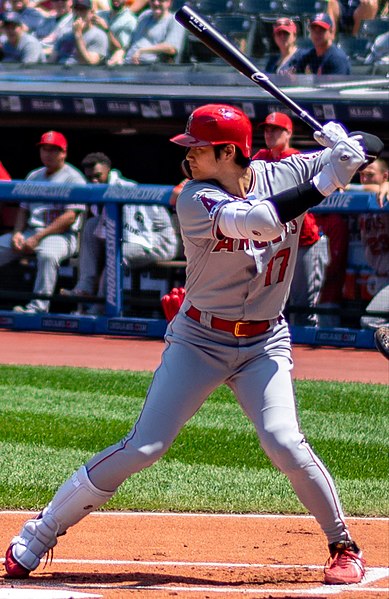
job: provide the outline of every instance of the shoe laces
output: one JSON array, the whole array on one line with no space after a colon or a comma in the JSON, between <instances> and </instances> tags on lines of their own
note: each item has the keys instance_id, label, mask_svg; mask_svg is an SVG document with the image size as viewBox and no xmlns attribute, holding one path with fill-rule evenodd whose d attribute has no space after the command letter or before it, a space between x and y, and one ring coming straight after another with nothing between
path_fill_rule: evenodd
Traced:
<instances>
[{"instance_id":1,"label":"shoe laces","mask_svg":"<svg viewBox=\"0 0 389 599\"><path fill-rule=\"evenodd\" d=\"M364 559L359 556L360 551L356 544L352 542L344 542L331 545L330 550L331 553L325 565L326 568L331 568L336 562L336 566L342 569L347 569L350 563L350 562L357 563L359 567L359 565L364 566Z\"/></svg>"},{"instance_id":2,"label":"shoe laces","mask_svg":"<svg viewBox=\"0 0 389 599\"><path fill-rule=\"evenodd\" d=\"M45 562L43 566L43 568L44 570L47 566L48 565L51 567L53 559L54 552L53 548L51 548L46 552L45 557Z\"/></svg>"}]
</instances>

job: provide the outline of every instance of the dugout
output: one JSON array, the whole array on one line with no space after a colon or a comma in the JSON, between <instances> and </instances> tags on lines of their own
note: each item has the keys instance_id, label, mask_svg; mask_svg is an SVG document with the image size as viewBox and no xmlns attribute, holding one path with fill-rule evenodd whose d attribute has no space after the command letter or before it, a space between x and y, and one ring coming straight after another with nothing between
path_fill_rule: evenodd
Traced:
<instances>
[{"instance_id":1,"label":"dugout","mask_svg":"<svg viewBox=\"0 0 389 599\"><path fill-rule=\"evenodd\" d=\"M62 131L69 140L68 161L78 167L86 153L100 151L110 156L114 167L141 184L174 186L182 177L180 169L182 149L169 142L170 137L183 130L188 116L195 107L208 102L225 102L235 104L244 110L255 124L262 122L269 112L284 110L282 105L229 66L217 64L177 65L130 65L116 69L100 67L45 65L26 67L3 64L0 71L0 122L3 134L0 138L0 158L14 179L23 179L28 172L40 165L36 144L42 133L50 129ZM350 130L366 130L380 136L385 144L384 158L389 157L389 109L386 77L379 76L351 76L347 78L300 75L291 80L277 75L273 80L281 89L319 121L339 120ZM1 312L0 326L49 328L49 330L110 331L109 326L124 334L148 334L161 336L166 326L159 303L161 293L173 285L182 284L184 273L182 261L180 265L170 265L155 272L138 273L135 281L124 280L124 293L135 301L125 319L135 315L135 322L83 322L61 317L39 319L35 322ZM355 237L351 255L354 262L348 264L348 295L345 299L342 324L346 332L335 333L327 332L320 337L316 331L294 331L294 339L302 342L373 346L372 335L359 331L357 324L369 298L369 272L361 257L357 228L354 221L352 233ZM34 267L33 260L12 268L13 291L22 294L30 293ZM314 148L312 132L306 124L295 118L294 146L304 152ZM59 284L71 288L76 276L77 261L61 266ZM0 285L3 294L0 305L3 309L12 307L13 297L5 296L10 278L3 272ZM65 306L57 297L53 302L56 314L69 315L75 304ZM254 149L263 147L262 130L254 127ZM2 198L1 204L15 203L15 197ZM5 221L3 212L1 226L3 231L12 224Z\"/></svg>"}]
</instances>

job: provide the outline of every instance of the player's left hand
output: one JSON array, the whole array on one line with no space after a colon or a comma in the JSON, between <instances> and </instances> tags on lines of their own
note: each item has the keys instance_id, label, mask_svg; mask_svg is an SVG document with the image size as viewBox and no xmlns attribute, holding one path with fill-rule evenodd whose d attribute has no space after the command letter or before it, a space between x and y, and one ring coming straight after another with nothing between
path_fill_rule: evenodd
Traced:
<instances>
[{"instance_id":1,"label":"player's left hand","mask_svg":"<svg viewBox=\"0 0 389 599\"><path fill-rule=\"evenodd\" d=\"M366 161L365 149L358 139L349 137L344 140L339 140L331 151L329 161L323 168L319 174L314 176L313 181L314 185L322 195L327 196L339 188L344 189L358 170Z\"/></svg>"},{"instance_id":2,"label":"player's left hand","mask_svg":"<svg viewBox=\"0 0 389 599\"><path fill-rule=\"evenodd\" d=\"M321 131L315 131L313 135L316 142L325 147L333 148L335 144L339 141L348 137L348 133L346 129L339 123L333 122L335 121L330 121L324 125Z\"/></svg>"}]
</instances>

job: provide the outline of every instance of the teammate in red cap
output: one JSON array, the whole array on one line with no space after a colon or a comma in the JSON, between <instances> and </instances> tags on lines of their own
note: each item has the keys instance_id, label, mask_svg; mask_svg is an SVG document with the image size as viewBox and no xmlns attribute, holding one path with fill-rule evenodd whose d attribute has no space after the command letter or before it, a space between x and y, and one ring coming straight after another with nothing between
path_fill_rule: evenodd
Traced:
<instances>
[{"instance_id":1,"label":"teammate in red cap","mask_svg":"<svg viewBox=\"0 0 389 599\"><path fill-rule=\"evenodd\" d=\"M34 298L25 306L14 306L14 312L31 314L48 311L50 302L46 299L40 299L38 295L52 295L56 284L59 264L74 254L77 248L77 239L86 205L57 203L53 202L22 202L17 213L13 232L0 236L0 266L26 256L37 256L37 273L33 291L38 297ZM42 182L55 184L62 187L67 184L84 184L85 180L81 173L74 167L66 162L67 152L67 141L63 134L55 131L49 131L43 134L38 144L41 159L43 166L31 172L27 177L27 181L32 181L37 185Z\"/></svg>"},{"instance_id":2,"label":"teammate in red cap","mask_svg":"<svg viewBox=\"0 0 389 599\"><path fill-rule=\"evenodd\" d=\"M306 213L301 228L299 240L299 246L295 270L291 285L289 300L291 305L301 308L305 307L313 308L318 304L321 289L324 281L325 271L329 259L328 254L328 240L326 236L321 235L315 217L312 213ZM267 149L261 149L252 158L269 162L279 161L294 154L299 154L298 150L289 146L293 132L293 123L287 114L279 112L269 113L263 123L265 141ZM291 312L289 316L289 323L304 326L317 326L319 322L317 314L310 312Z\"/></svg>"},{"instance_id":3,"label":"teammate in red cap","mask_svg":"<svg viewBox=\"0 0 389 599\"><path fill-rule=\"evenodd\" d=\"M148 391L146 401L134 427L122 440L94 456L64 483L37 519L28 519L18 536L14 537L6 553L5 566L10 577L24 578L37 568L43 555L57 543L57 538L88 514L108 501L127 478L152 464L166 452L183 426L198 410L212 391L224 382L231 388L242 408L253 423L263 448L275 466L287 475L301 501L316 518L328 540L331 556L325 569L325 579L328 584L360 582L364 572L362 554L351 538L332 479L300 432L291 377L292 361L288 326L282 314L293 273L298 246L299 232L305 211L339 187L344 187L366 160L365 150L356 138L334 140L334 147L312 155L294 155L279 163L251 162L251 123L243 112L232 106L212 104L197 109L190 115L185 133L171 140L185 147L188 172L195 178L185 185L177 200L177 208L187 261L186 296L179 312L167 327L165 352Z\"/></svg>"},{"instance_id":4,"label":"teammate in red cap","mask_svg":"<svg viewBox=\"0 0 389 599\"><path fill-rule=\"evenodd\" d=\"M60 148L62 151L67 152L68 145L65 137L62 133L54 131L48 131L41 136L40 142L38 142L37 146L47 145L54 146Z\"/></svg>"}]
</instances>

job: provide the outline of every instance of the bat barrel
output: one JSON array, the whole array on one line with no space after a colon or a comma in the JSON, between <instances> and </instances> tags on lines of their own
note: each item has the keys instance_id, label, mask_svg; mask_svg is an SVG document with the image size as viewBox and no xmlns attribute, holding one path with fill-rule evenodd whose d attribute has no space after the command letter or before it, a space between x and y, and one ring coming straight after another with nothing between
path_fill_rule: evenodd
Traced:
<instances>
[{"instance_id":1,"label":"bat barrel","mask_svg":"<svg viewBox=\"0 0 389 599\"><path fill-rule=\"evenodd\" d=\"M187 5L183 5L175 14L175 18L180 24L201 41L216 54L256 84L264 89L286 106L308 125L315 130L321 130L321 124L305 111L272 82L266 74L262 72L236 47L231 42L212 26L209 22Z\"/></svg>"}]
</instances>

